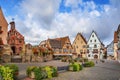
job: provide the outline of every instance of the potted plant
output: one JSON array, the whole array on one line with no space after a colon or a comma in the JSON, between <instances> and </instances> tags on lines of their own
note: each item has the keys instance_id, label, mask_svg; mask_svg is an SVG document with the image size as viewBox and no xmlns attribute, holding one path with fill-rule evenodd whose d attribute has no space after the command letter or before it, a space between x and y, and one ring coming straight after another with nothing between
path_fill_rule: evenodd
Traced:
<instances>
[{"instance_id":1,"label":"potted plant","mask_svg":"<svg viewBox=\"0 0 120 80\"><path fill-rule=\"evenodd\" d=\"M57 68L56 67L50 66L50 67L52 70L52 77L57 77L58 75Z\"/></svg>"},{"instance_id":2,"label":"potted plant","mask_svg":"<svg viewBox=\"0 0 120 80\"><path fill-rule=\"evenodd\" d=\"M27 76L31 78L35 78L34 69L38 67L34 66L29 66L26 71Z\"/></svg>"},{"instance_id":3,"label":"potted plant","mask_svg":"<svg viewBox=\"0 0 120 80\"><path fill-rule=\"evenodd\" d=\"M84 67L93 67L95 65L93 61L89 61L84 63Z\"/></svg>"}]
</instances>

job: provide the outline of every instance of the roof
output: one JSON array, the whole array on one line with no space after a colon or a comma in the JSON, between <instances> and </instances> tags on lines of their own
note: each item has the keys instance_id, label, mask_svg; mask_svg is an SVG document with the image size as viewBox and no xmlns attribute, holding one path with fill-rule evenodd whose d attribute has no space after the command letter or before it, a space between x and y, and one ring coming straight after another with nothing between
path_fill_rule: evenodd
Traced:
<instances>
[{"instance_id":1,"label":"roof","mask_svg":"<svg viewBox=\"0 0 120 80\"><path fill-rule=\"evenodd\" d=\"M59 38L52 39L48 39L49 42L52 48L57 48L61 49L64 45L67 39L68 40L70 41L68 36Z\"/></svg>"},{"instance_id":2,"label":"roof","mask_svg":"<svg viewBox=\"0 0 120 80\"><path fill-rule=\"evenodd\" d=\"M39 46L46 44L46 40L44 40L40 42Z\"/></svg>"},{"instance_id":3,"label":"roof","mask_svg":"<svg viewBox=\"0 0 120 80\"><path fill-rule=\"evenodd\" d=\"M54 39L50 39L48 40L52 48L57 48L61 49L62 48L61 41L59 40Z\"/></svg>"},{"instance_id":4,"label":"roof","mask_svg":"<svg viewBox=\"0 0 120 80\"><path fill-rule=\"evenodd\" d=\"M118 31L120 31L120 23L117 30Z\"/></svg>"},{"instance_id":5,"label":"roof","mask_svg":"<svg viewBox=\"0 0 120 80\"><path fill-rule=\"evenodd\" d=\"M120 23L117 30L117 31L114 32L114 43L117 43L118 41L118 35L120 31Z\"/></svg>"},{"instance_id":6,"label":"roof","mask_svg":"<svg viewBox=\"0 0 120 80\"><path fill-rule=\"evenodd\" d=\"M74 41L75 41L78 35L80 35L84 42L87 44L87 42L83 35L81 33L77 33L76 37Z\"/></svg>"},{"instance_id":7,"label":"roof","mask_svg":"<svg viewBox=\"0 0 120 80\"><path fill-rule=\"evenodd\" d=\"M24 38L24 36L15 29L16 30L9 30L8 33L10 33L14 31L15 32L19 35L20 38ZM17 37L16 35L15 37Z\"/></svg>"},{"instance_id":8,"label":"roof","mask_svg":"<svg viewBox=\"0 0 120 80\"><path fill-rule=\"evenodd\" d=\"M3 22L4 20L4 24L8 25L8 24L3 14L3 12L0 6L0 22ZM0 25L1 27L1 23Z\"/></svg>"},{"instance_id":9,"label":"roof","mask_svg":"<svg viewBox=\"0 0 120 80\"><path fill-rule=\"evenodd\" d=\"M117 34L118 34L116 30L114 33L114 43L117 43L118 41Z\"/></svg>"}]
</instances>

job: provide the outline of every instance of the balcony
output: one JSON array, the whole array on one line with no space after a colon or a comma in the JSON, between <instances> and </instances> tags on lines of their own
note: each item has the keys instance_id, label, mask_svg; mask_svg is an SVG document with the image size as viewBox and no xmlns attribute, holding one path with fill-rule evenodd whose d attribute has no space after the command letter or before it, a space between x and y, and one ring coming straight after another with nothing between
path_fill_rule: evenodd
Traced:
<instances>
[{"instance_id":1,"label":"balcony","mask_svg":"<svg viewBox=\"0 0 120 80\"><path fill-rule=\"evenodd\" d=\"M93 53L98 53L98 49L93 49Z\"/></svg>"}]
</instances>

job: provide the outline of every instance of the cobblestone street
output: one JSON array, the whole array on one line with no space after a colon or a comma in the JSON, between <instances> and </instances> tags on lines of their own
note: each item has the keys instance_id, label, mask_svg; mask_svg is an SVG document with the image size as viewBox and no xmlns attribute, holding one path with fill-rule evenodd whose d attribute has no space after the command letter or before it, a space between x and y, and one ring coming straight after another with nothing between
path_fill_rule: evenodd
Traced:
<instances>
[{"instance_id":1,"label":"cobblestone street","mask_svg":"<svg viewBox=\"0 0 120 80\"><path fill-rule=\"evenodd\" d=\"M118 62L114 61L107 61L104 63L99 62L99 63L95 65L97 66L90 68L84 68L82 71L78 72L65 72L58 75L60 76L51 80L120 80L120 64Z\"/></svg>"},{"instance_id":2,"label":"cobblestone street","mask_svg":"<svg viewBox=\"0 0 120 80\"><path fill-rule=\"evenodd\" d=\"M99 62L97 62L99 63L94 66L96 67L89 68L85 68L81 71L77 72L70 72L70 71L59 73L59 76L51 79L45 79L48 80L120 80L120 63L119 63L116 61L105 61L105 63ZM48 61L50 62L36 63L27 63L29 64L23 63L16 63L19 67L20 71L19 78L18 76L19 80L24 80L26 76L26 72L25 71L28 65L29 66L33 66L31 65L38 66L50 65L55 66L63 66L68 65L68 63L57 61Z\"/></svg>"}]
</instances>

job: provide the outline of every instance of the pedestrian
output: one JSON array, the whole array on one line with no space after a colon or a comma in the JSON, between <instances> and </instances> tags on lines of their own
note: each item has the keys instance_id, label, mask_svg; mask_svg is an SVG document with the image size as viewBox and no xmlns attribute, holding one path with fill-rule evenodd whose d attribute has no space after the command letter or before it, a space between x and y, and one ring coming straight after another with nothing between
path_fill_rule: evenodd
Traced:
<instances>
[{"instance_id":1,"label":"pedestrian","mask_svg":"<svg viewBox=\"0 0 120 80\"><path fill-rule=\"evenodd\" d=\"M96 65L98 63L96 59Z\"/></svg>"}]
</instances>

